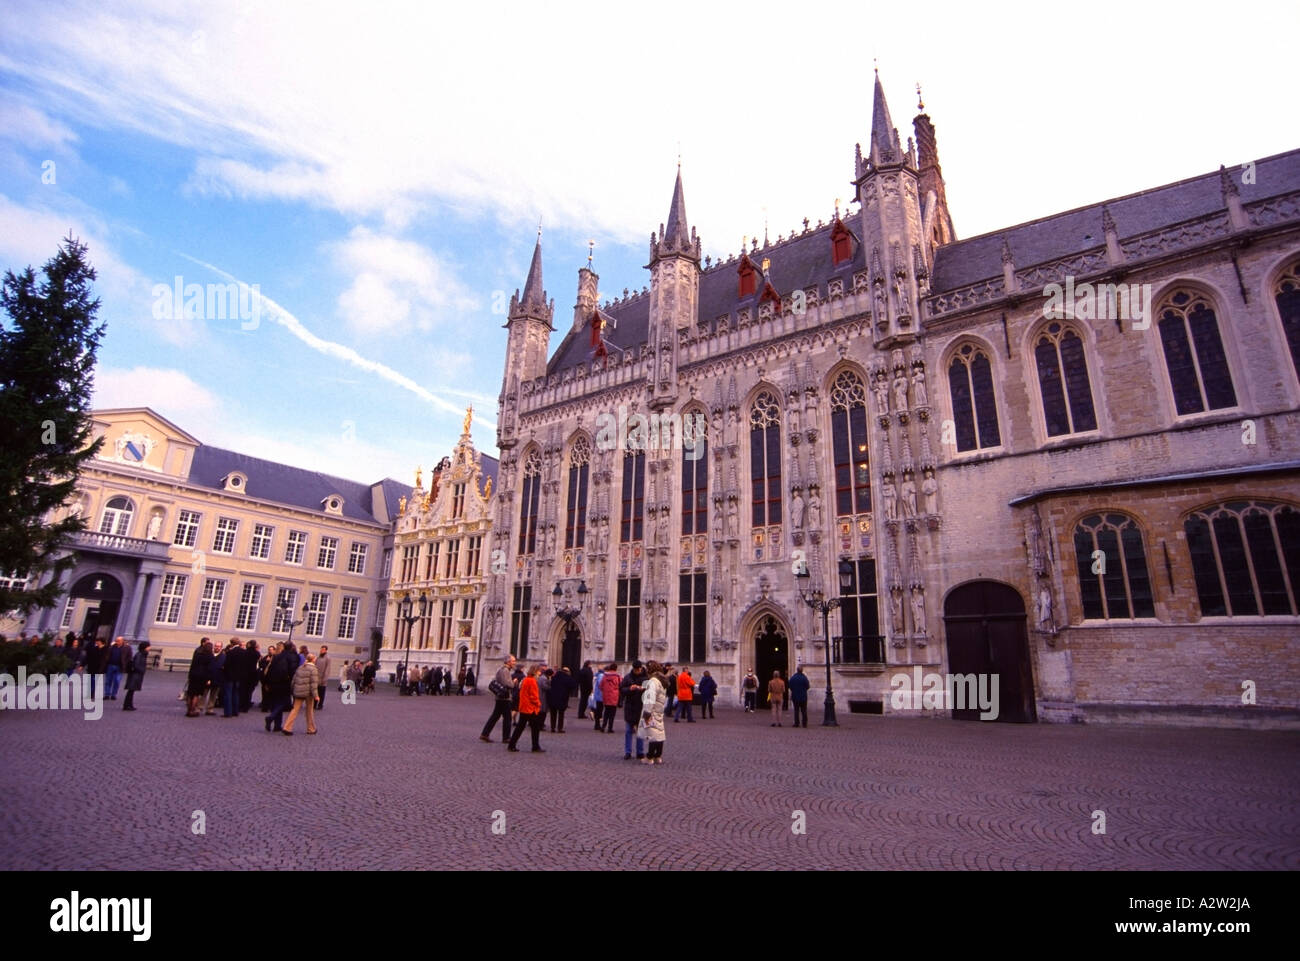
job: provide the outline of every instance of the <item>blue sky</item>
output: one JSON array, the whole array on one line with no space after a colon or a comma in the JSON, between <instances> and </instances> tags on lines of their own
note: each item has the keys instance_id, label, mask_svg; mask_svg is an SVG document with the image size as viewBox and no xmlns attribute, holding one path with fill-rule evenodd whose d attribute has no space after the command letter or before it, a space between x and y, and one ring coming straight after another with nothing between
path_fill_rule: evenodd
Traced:
<instances>
[{"instance_id":1,"label":"blue sky","mask_svg":"<svg viewBox=\"0 0 1300 961\"><path fill-rule=\"evenodd\" d=\"M437 4L315 5L284 3L7 3L0 38L0 268L40 265L70 229L90 245L108 330L97 378L97 406L150 405L204 442L364 481L411 475L451 451L467 404L476 406L475 441L490 453L506 336L492 303L521 285L541 219L547 287L557 306L553 349L571 320L577 272L593 239L603 295L646 284L647 239L666 216L679 154L689 214L708 254L725 256L767 226L773 241L808 218L824 220L851 189L853 146L869 136L873 57L878 59L895 124L907 138L919 80L934 124L956 229L961 238L1295 147L1293 43L1300 17L1295 3L1257 3L1235 12L1218 5L1087 4L1086 21L1052 5L757 5ZM156 316L156 285L206 284L237 278L267 297L255 329L237 319Z\"/></svg>"}]
</instances>

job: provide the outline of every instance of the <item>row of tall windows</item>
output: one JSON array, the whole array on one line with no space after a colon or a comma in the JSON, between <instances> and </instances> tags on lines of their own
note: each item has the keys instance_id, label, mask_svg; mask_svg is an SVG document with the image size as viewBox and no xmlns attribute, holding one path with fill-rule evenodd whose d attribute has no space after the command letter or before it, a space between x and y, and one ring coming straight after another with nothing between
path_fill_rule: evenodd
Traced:
<instances>
[{"instance_id":1,"label":"row of tall windows","mask_svg":"<svg viewBox=\"0 0 1300 961\"><path fill-rule=\"evenodd\" d=\"M221 618L226 606L228 582L223 578L203 578L194 623L196 628L217 630L221 627ZM169 573L164 575L155 619L159 625L178 626L186 592L191 582L200 580L190 575ZM235 607L233 629L240 632L258 632L265 589L263 584L245 582L241 587ZM308 612L302 626L304 636L318 638L326 635L331 596L328 592L312 591L308 599ZM343 595L334 638L346 641L355 639L361 597L354 595ZM289 628L286 617L278 605L289 604L289 617L298 612L298 589L281 587L278 591L270 628L271 634L288 634Z\"/></svg>"}]
</instances>

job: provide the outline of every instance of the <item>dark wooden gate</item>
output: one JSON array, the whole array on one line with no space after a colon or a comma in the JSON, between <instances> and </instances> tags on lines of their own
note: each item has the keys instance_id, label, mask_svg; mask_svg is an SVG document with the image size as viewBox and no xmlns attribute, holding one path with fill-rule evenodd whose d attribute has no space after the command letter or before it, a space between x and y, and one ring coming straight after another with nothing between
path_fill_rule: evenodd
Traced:
<instances>
[{"instance_id":1,"label":"dark wooden gate","mask_svg":"<svg viewBox=\"0 0 1300 961\"><path fill-rule=\"evenodd\" d=\"M1028 646L1026 612L1021 594L1008 585L993 581L975 581L954 589L945 601L944 616L949 674L998 675L998 720L1010 722L1036 722L1033 680ZM979 708L968 707L962 710L953 709L952 716L957 719L979 719Z\"/></svg>"},{"instance_id":2,"label":"dark wooden gate","mask_svg":"<svg viewBox=\"0 0 1300 961\"><path fill-rule=\"evenodd\" d=\"M760 622L755 640L755 656L754 667L759 686L757 705L760 709L768 704L767 691L774 671L779 670L784 680L789 677L788 658L788 637L774 616L768 615Z\"/></svg>"},{"instance_id":3,"label":"dark wooden gate","mask_svg":"<svg viewBox=\"0 0 1300 961\"><path fill-rule=\"evenodd\" d=\"M572 676L576 679L581 665L581 649L582 645L581 632L576 620L569 620L566 625L562 643L560 665L569 667Z\"/></svg>"}]
</instances>

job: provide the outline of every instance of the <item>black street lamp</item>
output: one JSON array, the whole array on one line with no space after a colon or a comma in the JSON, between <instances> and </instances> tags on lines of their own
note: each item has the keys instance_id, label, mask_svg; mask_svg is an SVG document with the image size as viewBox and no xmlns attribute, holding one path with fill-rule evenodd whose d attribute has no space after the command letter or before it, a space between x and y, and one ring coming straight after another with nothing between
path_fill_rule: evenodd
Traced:
<instances>
[{"instance_id":1,"label":"black street lamp","mask_svg":"<svg viewBox=\"0 0 1300 961\"><path fill-rule=\"evenodd\" d=\"M578 597L578 606L565 605L564 600L564 593L558 581L552 592L552 596L555 613L568 623L573 620L581 614L588 590L584 580L580 582L576 590Z\"/></svg>"},{"instance_id":2,"label":"black street lamp","mask_svg":"<svg viewBox=\"0 0 1300 961\"><path fill-rule=\"evenodd\" d=\"M289 629L288 636L286 642L291 644L293 629L304 622L310 610L309 604L304 603L301 610L302 614L302 618L295 620L291 619L292 612L292 606L286 601L277 605L277 609L280 611L283 623L288 625Z\"/></svg>"},{"instance_id":3,"label":"black street lamp","mask_svg":"<svg viewBox=\"0 0 1300 961\"><path fill-rule=\"evenodd\" d=\"M418 614L413 613L413 604L409 594L398 603L398 618L406 623L406 642L405 655L401 667L400 675L404 680L408 671L412 628L414 622L427 616L428 610L428 598L422 594L419 598Z\"/></svg>"},{"instance_id":4,"label":"black street lamp","mask_svg":"<svg viewBox=\"0 0 1300 961\"><path fill-rule=\"evenodd\" d=\"M826 689L823 726L839 726L836 717L831 677L832 642L829 632L829 613L841 605L841 597L826 597L825 592L819 587L809 591L810 575L807 563L803 562L796 576L799 586L800 597L809 608L821 613L823 621L823 636L826 647ZM840 560L838 567L839 582L842 595L846 593L852 588L854 572L852 563L847 560Z\"/></svg>"}]
</instances>

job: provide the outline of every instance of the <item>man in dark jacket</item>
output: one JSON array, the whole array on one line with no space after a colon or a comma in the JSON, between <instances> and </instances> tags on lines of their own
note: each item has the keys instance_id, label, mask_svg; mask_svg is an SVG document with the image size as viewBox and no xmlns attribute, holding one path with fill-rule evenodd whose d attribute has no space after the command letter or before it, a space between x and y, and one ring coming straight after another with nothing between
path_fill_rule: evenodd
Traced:
<instances>
[{"instance_id":1,"label":"man in dark jacket","mask_svg":"<svg viewBox=\"0 0 1300 961\"><path fill-rule=\"evenodd\" d=\"M509 655L496 673L494 682L497 686L494 699L494 707L492 715L482 729L480 740L491 743L490 734L496 721L499 717L502 722L502 743L508 743L511 731L511 696L513 689L511 674L516 662L515 656Z\"/></svg>"},{"instance_id":2,"label":"man in dark jacket","mask_svg":"<svg viewBox=\"0 0 1300 961\"><path fill-rule=\"evenodd\" d=\"M585 719L587 705L594 688L594 675L590 660L583 663L577 677L579 700L577 718Z\"/></svg>"},{"instance_id":3,"label":"man in dark jacket","mask_svg":"<svg viewBox=\"0 0 1300 961\"><path fill-rule=\"evenodd\" d=\"M547 706L550 716L550 732L564 734L564 719L571 696L576 687L576 682L567 666L562 668L552 677L548 696Z\"/></svg>"},{"instance_id":4,"label":"man in dark jacket","mask_svg":"<svg viewBox=\"0 0 1300 961\"><path fill-rule=\"evenodd\" d=\"M268 689L272 703L271 710L265 721L265 730L281 732L284 712L291 707L292 697L292 679L299 666L299 656L297 650L291 641L287 641L281 651L273 660L268 670Z\"/></svg>"},{"instance_id":5,"label":"man in dark jacket","mask_svg":"<svg viewBox=\"0 0 1300 961\"><path fill-rule=\"evenodd\" d=\"M206 702L205 715L215 715L217 707L222 697L224 681L225 681L224 668L227 652L218 640L214 649L214 657L210 673L210 682Z\"/></svg>"},{"instance_id":6,"label":"man in dark jacket","mask_svg":"<svg viewBox=\"0 0 1300 961\"><path fill-rule=\"evenodd\" d=\"M620 698L623 703L625 718L625 760L632 758L632 744L634 735L641 721L642 709L642 694L644 686L648 680L648 674L645 667L640 660L634 660L631 671L620 682ZM645 755L645 740L637 736L636 741L636 759L642 759Z\"/></svg>"},{"instance_id":7,"label":"man in dark jacket","mask_svg":"<svg viewBox=\"0 0 1300 961\"><path fill-rule=\"evenodd\" d=\"M259 681L258 671L261 658L261 653L255 640L251 639L245 644L244 655L243 674L240 689L240 713L246 713L251 710L253 693Z\"/></svg>"},{"instance_id":8,"label":"man in dark jacket","mask_svg":"<svg viewBox=\"0 0 1300 961\"><path fill-rule=\"evenodd\" d=\"M187 678L186 698L187 718L200 716L199 705L210 681L212 666L214 657L210 640L204 636L193 656Z\"/></svg>"},{"instance_id":9,"label":"man in dark jacket","mask_svg":"<svg viewBox=\"0 0 1300 961\"><path fill-rule=\"evenodd\" d=\"M713 711L714 700L718 690L716 681L706 669L699 684L699 691L701 703L701 718L716 717Z\"/></svg>"},{"instance_id":10,"label":"man in dark jacket","mask_svg":"<svg viewBox=\"0 0 1300 961\"><path fill-rule=\"evenodd\" d=\"M128 663L128 673L126 683L126 695L123 710L128 711L138 710L133 706L133 699L135 692L141 689L145 673L147 669L149 642L145 640L140 642L138 649L133 658Z\"/></svg>"},{"instance_id":11,"label":"man in dark jacket","mask_svg":"<svg viewBox=\"0 0 1300 961\"><path fill-rule=\"evenodd\" d=\"M808 726L807 713L808 694L811 683L799 665L789 680L787 686L794 709L794 727L800 727L800 719L802 716L802 726L805 730Z\"/></svg>"},{"instance_id":12,"label":"man in dark jacket","mask_svg":"<svg viewBox=\"0 0 1300 961\"><path fill-rule=\"evenodd\" d=\"M86 654L85 665L85 673L91 676L91 688L92 694L99 689L99 679L105 672L108 659L108 652L102 639L95 639Z\"/></svg>"},{"instance_id":13,"label":"man in dark jacket","mask_svg":"<svg viewBox=\"0 0 1300 961\"><path fill-rule=\"evenodd\" d=\"M246 654L238 638L232 638L223 653L225 658L222 674L223 717L236 717L239 712L239 705L246 666Z\"/></svg>"},{"instance_id":14,"label":"man in dark jacket","mask_svg":"<svg viewBox=\"0 0 1300 961\"><path fill-rule=\"evenodd\" d=\"M126 646L124 637L118 636L114 640L111 646L106 649L105 668L105 697L110 700L115 700L121 683L121 677L127 670L131 655L130 649Z\"/></svg>"}]
</instances>

